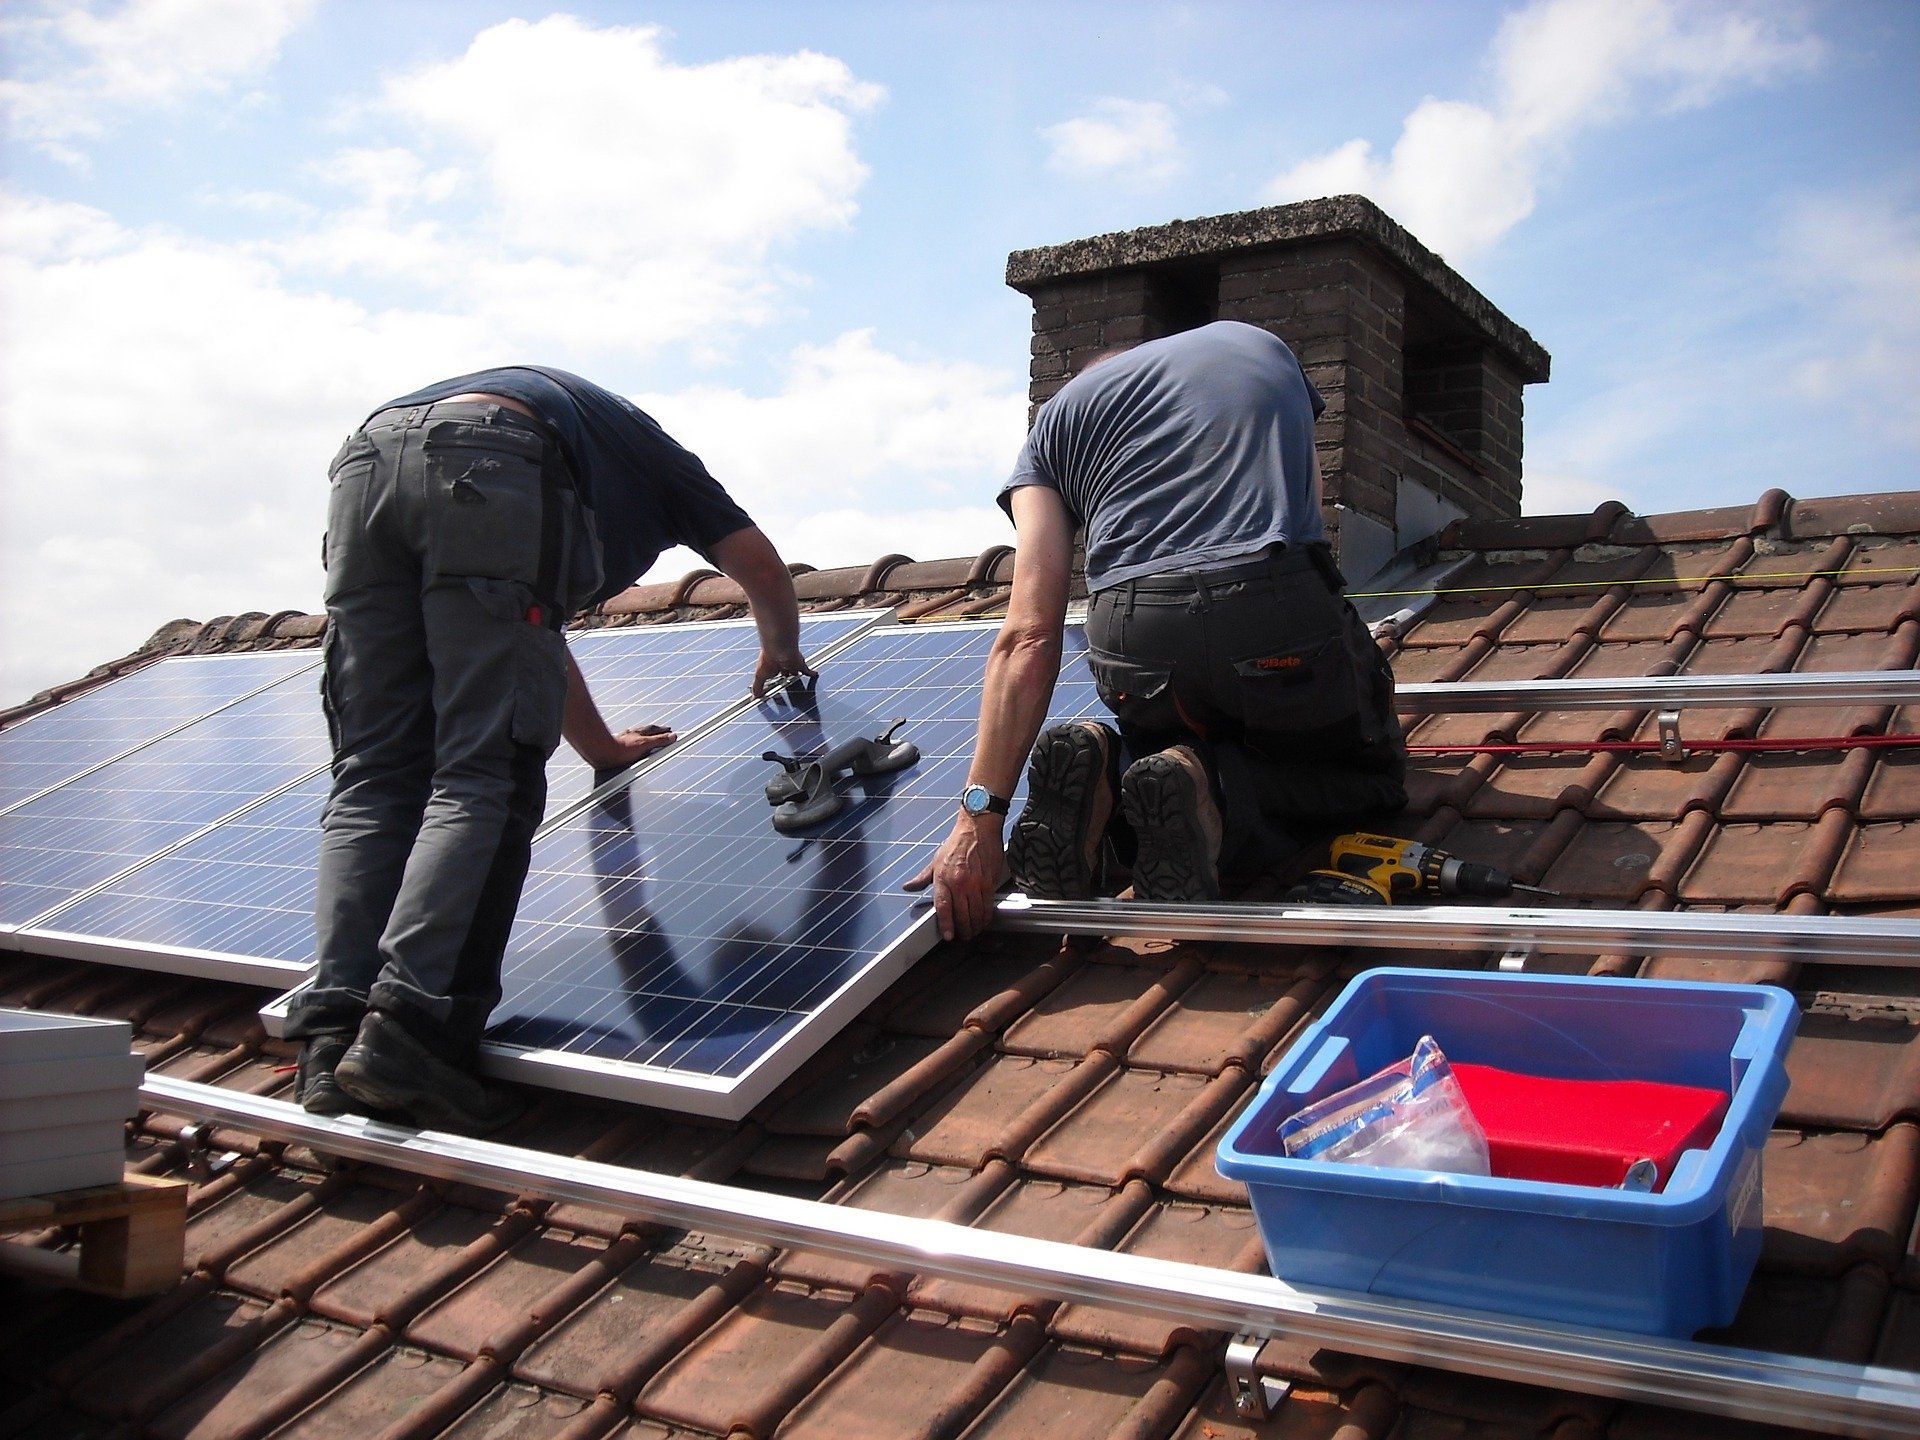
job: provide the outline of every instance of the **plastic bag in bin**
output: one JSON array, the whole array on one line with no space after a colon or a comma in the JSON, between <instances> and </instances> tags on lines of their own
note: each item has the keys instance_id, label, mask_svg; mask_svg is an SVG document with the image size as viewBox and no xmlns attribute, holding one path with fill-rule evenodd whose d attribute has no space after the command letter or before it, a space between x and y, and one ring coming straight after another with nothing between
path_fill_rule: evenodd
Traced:
<instances>
[{"instance_id":1,"label":"plastic bag in bin","mask_svg":"<svg viewBox=\"0 0 1920 1440\"><path fill-rule=\"evenodd\" d=\"M1433 1036L1421 1036L1410 1057L1385 1068L1368 1078L1300 1110L1280 1124L1280 1139L1288 1157L1372 1166L1397 1167L1486 1176L1491 1175L1487 1137L1468 1105L1458 1080Z\"/></svg>"}]
</instances>

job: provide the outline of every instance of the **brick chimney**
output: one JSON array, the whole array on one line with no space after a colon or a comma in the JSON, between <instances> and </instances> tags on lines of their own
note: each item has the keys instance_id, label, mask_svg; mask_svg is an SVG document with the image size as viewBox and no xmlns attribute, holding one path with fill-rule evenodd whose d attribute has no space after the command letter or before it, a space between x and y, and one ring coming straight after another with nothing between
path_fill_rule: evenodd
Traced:
<instances>
[{"instance_id":1,"label":"brick chimney","mask_svg":"<svg viewBox=\"0 0 1920 1440\"><path fill-rule=\"evenodd\" d=\"M1349 195L1104 235L1009 255L1006 282L1034 301L1030 401L1036 410L1091 353L1229 318L1259 325L1286 339L1329 404L1317 430L1328 531L1354 584L1377 572L1398 551L1435 533L1454 517L1516 517L1521 499L1523 385L1547 381L1551 357L1532 337L1368 199Z\"/></svg>"}]
</instances>

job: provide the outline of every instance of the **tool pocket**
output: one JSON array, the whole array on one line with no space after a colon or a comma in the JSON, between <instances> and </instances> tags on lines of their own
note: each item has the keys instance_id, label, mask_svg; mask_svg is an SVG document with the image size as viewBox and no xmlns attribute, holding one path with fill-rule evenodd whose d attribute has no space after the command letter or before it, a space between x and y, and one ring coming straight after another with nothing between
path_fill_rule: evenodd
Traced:
<instances>
[{"instance_id":1,"label":"tool pocket","mask_svg":"<svg viewBox=\"0 0 1920 1440\"><path fill-rule=\"evenodd\" d=\"M1149 731L1161 731L1179 728L1182 724L1174 698L1171 669L1136 662L1091 646L1086 654L1099 697L1123 725Z\"/></svg>"},{"instance_id":2,"label":"tool pocket","mask_svg":"<svg viewBox=\"0 0 1920 1440\"><path fill-rule=\"evenodd\" d=\"M1345 635L1337 632L1235 660L1242 722L1249 731L1288 733L1315 731L1356 724L1364 711L1361 677Z\"/></svg>"},{"instance_id":3,"label":"tool pocket","mask_svg":"<svg viewBox=\"0 0 1920 1440\"><path fill-rule=\"evenodd\" d=\"M373 442L358 431L346 441L330 463L327 520L321 543L322 567L328 577L323 595L328 599L351 583L352 573L360 555L378 453Z\"/></svg>"},{"instance_id":4,"label":"tool pocket","mask_svg":"<svg viewBox=\"0 0 1920 1440\"><path fill-rule=\"evenodd\" d=\"M567 683L565 638L553 628L531 622L526 615L535 602L532 588L525 583L470 576L466 583L480 609L490 619L504 624L509 683L498 691L502 703L512 707L506 723L514 743L539 748L543 755L552 753L561 737Z\"/></svg>"},{"instance_id":5,"label":"tool pocket","mask_svg":"<svg viewBox=\"0 0 1920 1440\"><path fill-rule=\"evenodd\" d=\"M462 421L441 421L430 425L422 442L430 529L427 557L433 573L450 576L475 576L533 585L538 578L542 540L542 464L546 446L538 435L511 427L485 425Z\"/></svg>"}]
</instances>

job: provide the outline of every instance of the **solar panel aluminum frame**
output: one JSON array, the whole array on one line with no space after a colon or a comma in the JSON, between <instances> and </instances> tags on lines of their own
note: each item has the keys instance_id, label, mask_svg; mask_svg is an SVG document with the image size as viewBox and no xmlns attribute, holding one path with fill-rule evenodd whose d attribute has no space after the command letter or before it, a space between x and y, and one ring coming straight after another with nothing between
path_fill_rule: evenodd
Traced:
<instances>
[{"instance_id":1,"label":"solar panel aluminum frame","mask_svg":"<svg viewBox=\"0 0 1920 1440\"><path fill-rule=\"evenodd\" d=\"M58 781L0 807L0 816L6 815L98 770L178 734L182 731L299 675L318 668L320 661L317 648L308 665L295 667L165 730L87 765ZM139 667L72 698L77 701L101 694L124 682L157 666L176 666L233 660L234 655L230 652L225 654L166 656L148 666ZM13 733L46 717L56 716L67 701L20 721L4 733ZM264 651L262 655L284 655L287 651Z\"/></svg>"}]
</instances>

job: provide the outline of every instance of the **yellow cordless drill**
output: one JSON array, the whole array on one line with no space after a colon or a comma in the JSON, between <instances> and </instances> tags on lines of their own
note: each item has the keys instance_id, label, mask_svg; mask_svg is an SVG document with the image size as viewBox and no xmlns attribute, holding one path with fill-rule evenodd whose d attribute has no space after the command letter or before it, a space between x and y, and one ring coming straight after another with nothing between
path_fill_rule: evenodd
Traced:
<instances>
[{"instance_id":1,"label":"yellow cordless drill","mask_svg":"<svg viewBox=\"0 0 1920 1440\"><path fill-rule=\"evenodd\" d=\"M1459 859L1435 847L1402 838L1354 831L1329 841L1329 864L1309 872L1304 882L1292 888L1284 898L1294 902L1375 905L1406 903L1425 896L1505 898L1519 892L1553 897L1556 892L1520 883L1493 865Z\"/></svg>"}]
</instances>

